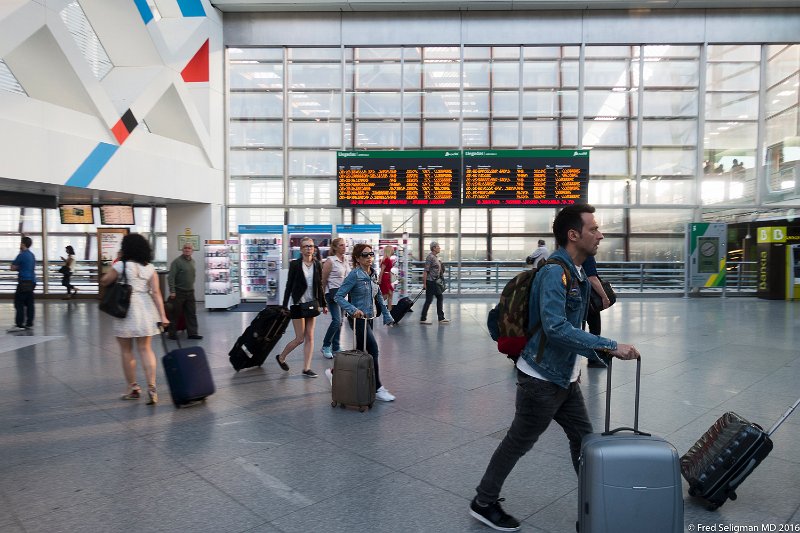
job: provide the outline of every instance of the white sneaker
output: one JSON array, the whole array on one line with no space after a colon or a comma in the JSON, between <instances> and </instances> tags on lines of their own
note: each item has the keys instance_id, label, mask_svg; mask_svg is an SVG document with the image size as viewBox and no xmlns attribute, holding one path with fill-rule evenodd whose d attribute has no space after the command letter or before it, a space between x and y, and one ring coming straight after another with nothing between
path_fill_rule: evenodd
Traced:
<instances>
[{"instance_id":1,"label":"white sneaker","mask_svg":"<svg viewBox=\"0 0 800 533\"><path fill-rule=\"evenodd\" d=\"M450 322L450 320L446 319L441 319L443 320L439 320L439 324L449 324Z\"/></svg>"},{"instance_id":2,"label":"white sneaker","mask_svg":"<svg viewBox=\"0 0 800 533\"><path fill-rule=\"evenodd\" d=\"M332 371L330 368L326 368L324 371L325 376L328 378L331 385L332 387L332 380L333 378Z\"/></svg>"},{"instance_id":3,"label":"white sneaker","mask_svg":"<svg viewBox=\"0 0 800 533\"><path fill-rule=\"evenodd\" d=\"M376 392L376 399L381 401L388 402L394 401L397 398L389 392L383 385Z\"/></svg>"},{"instance_id":4,"label":"white sneaker","mask_svg":"<svg viewBox=\"0 0 800 533\"><path fill-rule=\"evenodd\" d=\"M326 359L333 359L333 354L332 349L333 348L324 346L321 348L321 352Z\"/></svg>"},{"instance_id":5,"label":"white sneaker","mask_svg":"<svg viewBox=\"0 0 800 533\"><path fill-rule=\"evenodd\" d=\"M420 324L428 325L432 324L432 320L430 319L426 319L428 320L420 320Z\"/></svg>"}]
</instances>

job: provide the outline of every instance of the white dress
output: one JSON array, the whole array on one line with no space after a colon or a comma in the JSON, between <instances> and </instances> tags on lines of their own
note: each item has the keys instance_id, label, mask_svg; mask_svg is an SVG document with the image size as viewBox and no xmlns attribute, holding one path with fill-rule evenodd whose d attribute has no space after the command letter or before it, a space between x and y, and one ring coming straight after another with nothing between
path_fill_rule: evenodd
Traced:
<instances>
[{"instance_id":1,"label":"white dress","mask_svg":"<svg viewBox=\"0 0 800 533\"><path fill-rule=\"evenodd\" d=\"M127 281L133 288L131 301L127 317L114 319L114 336L123 338L146 337L158 334L157 324L160 320L160 316L155 304L152 299L151 294L150 280L156 271L152 263L145 266L132 261L125 261ZM122 279L123 262L119 261L111 267L118 272L118 280Z\"/></svg>"}]
</instances>

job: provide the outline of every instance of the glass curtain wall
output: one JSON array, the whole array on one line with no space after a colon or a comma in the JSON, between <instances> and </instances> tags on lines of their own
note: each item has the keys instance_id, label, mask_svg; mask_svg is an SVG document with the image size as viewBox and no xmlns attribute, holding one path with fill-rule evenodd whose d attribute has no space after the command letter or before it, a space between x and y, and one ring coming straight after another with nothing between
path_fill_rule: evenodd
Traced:
<instances>
[{"instance_id":1,"label":"glass curtain wall","mask_svg":"<svg viewBox=\"0 0 800 533\"><path fill-rule=\"evenodd\" d=\"M56 270L63 264L60 257L66 257L65 247L70 244L75 251L78 267L73 283L79 286L81 292L96 292L96 265L98 248L97 229L101 226L99 208L93 208L95 224L61 224L58 210L32 208L0 207L0 262L10 263L19 252L20 239L23 234L33 239L32 251L37 259L37 292L62 293L66 291L61 285L61 276ZM158 269L167 263L166 208L154 207L138 207L134 209L135 226L126 226L132 232L138 232L145 236L154 247L154 263ZM0 279L0 292L13 292L16 282L16 272L6 271ZM45 280L43 269L43 260L46 256L48 264L48 275ZM44 241L42 227L43 222L47 230Z\"/></svg>"},{"instance_id":2,"label":"glass curtain wall","mask_svg":"<svg viewBox=\"0 0 800 533\"><path fill-rule=\"evenodd\" d=\"M460 148L591 149L589 197L607 237L598 256L600 260L682 261L684 224L712 209L753 210L753 206L772 207L772 203L798 202L798 109L799 45L642 45L630 46L472 46L285 48L231 48L227 49L229 86L229 232L235 236L238 224L317 224L362 223L381 224L387 237L410 233L414 254L424 256L431 239L442 242L444 260L521 260L535 247L536 239L545 238L550 246L553 209L337 209L335 150L384 150Z\"/></svg>"}]
</instances>

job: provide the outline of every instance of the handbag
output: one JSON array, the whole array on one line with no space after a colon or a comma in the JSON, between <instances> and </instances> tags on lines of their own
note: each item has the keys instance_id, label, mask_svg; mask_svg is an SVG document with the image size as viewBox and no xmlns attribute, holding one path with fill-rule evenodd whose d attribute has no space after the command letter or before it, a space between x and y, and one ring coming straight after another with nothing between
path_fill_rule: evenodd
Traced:
<instances>
[{"instance_id":1,"label":"handbag","mask_svg":"<svg viewBox=\"0 0 800 533\"><path fill-rule=\"evenodd\" d=\"M438 295L442 295L445 292L447 288L445 280L443 277L442 277L435 279L435 295L440 296Z\"/></svg>"},{"instance_id":2,"label":"handbag","mask_svg":"<svg viewBox=\"0 0 800 533\"><path fill-rule=\"evenodd\" d=\"M319 316L320 312L318 303L315 301L292 305L293 317L298 315L302 318L310 318L314 317Z\"/></svg>"},{"instance_id":3,"label":"handbag","mask_svg":"<svg viewBox=\"0 0 800 533\"><path fill-rule=\"evenodd\" d=\"M591 312L598 313L603 310L603 305L602 298L593 288L590 292L590 299L589 304ZM598 276L598 278L610 302L609 307L615 303L617 299L616 294L610 282L604 280Z\"/></svg>"},{"instance_id":4,"label":"handbag","mask_svg":"<svg viewBox=\"0 0 800 533\"><path fill-rule=\"evenodd\" d=\"M63 265L59 268L58 272L65 275L71 273L71 269L66 265Z\"/></svg>"},{"instance_id":5,"label":"handbag","mask_svg":"<svg viewBox=\"0 0 800 533\"><path fill-rule=\"evenodd\" d=\"M128 313L132 292L132 287L127 283L126 270L126 265L123 261L123 272L121 280L110 285L105 289L102 299L99 305L100 310L116 318L125 318Z\"/></svg>"}]
</instances>

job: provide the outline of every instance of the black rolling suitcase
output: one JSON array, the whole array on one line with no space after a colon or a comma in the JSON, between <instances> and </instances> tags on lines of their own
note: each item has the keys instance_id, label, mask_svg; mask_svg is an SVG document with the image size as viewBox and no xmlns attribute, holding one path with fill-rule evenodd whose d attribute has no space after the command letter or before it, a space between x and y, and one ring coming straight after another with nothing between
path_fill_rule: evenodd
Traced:
<instances>
[{"instance_id":1,"label":"black rolling suitcase","mask_svg":"<svg viewBox=\"0 0 800 533\"><path fill-rule=\"evenodd\" d=\"M747 420L733 412L724 413L700 438L681 459L681 472L689 484L689 495L705 499L709 504L709 510L714 510L724 504L728 499L735 500L737 488L772 450L773 443L770 437L797 407L800 402L799 398L784 414L769 431L764 431L762 427Z\"/></svg>"},{"instance_id":2,"label":"black rolling suitcase","mask_svg":"<svg viewBox=\"0 0 800 533\"><path fill-rule=\"evenodd\" d=\"M288 310L278 305L268 305L257 315L239 338L229 353L229 361L237 372L242 369L263 365L270 352L282 337L291 321Z\"/></svg>"},{"instance_id":3,"label":"black rolling suitcase","mask_svg":"<svg viewBox=\"0 0 800 533\"><path fill-rule=\"evenodd\" d=\"M420 291L413 299L406 297L401 298L393 307L390 313L395 323L399 323L402 319L411 309L413 305L419 298L424 291Z\"/></svg>"},{"instance_id":4,"label":"black rolling suitcase","mask_svg":"<svg viewBox=\"0 0 800 533\"><path fill-rule=\"evenodd\" d=\"M182 348L178 340L178 349L169 352L166 341L165 333L162 327L161 336L166 354L162 357L162 361L173 402L176 408L199 401L204 400L215 392L215 387L206 355L202 347L197 346L186 348Z\"/></svg>"}]
</instances>

